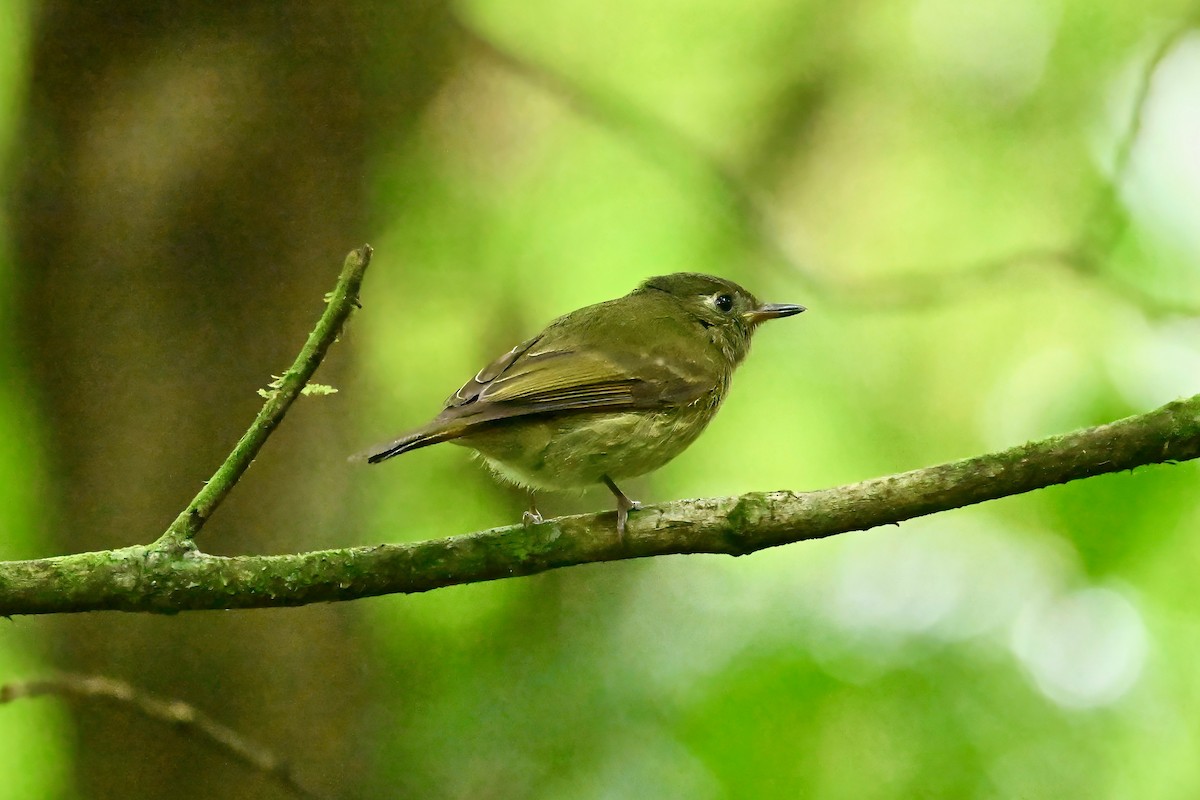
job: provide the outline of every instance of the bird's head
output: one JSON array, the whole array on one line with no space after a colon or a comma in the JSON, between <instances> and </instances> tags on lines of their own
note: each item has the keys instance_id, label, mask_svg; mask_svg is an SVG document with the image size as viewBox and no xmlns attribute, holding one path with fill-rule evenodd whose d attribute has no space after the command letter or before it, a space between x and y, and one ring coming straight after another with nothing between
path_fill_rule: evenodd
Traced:
<instances>
[{"instance_id":1,"label":"bird's head","mask_svg":"<svg viewBox=\"0 0 1200 800\"><path fill-rule=\"evenodd\" d=\"M675 273L647 279L638 290L656 290L668 294L709 333L709 338L723 350L733 363L739 363L748 351L751 334L763 322L802 313L806 309L801 305L761 303L753 294L734 282L718 277L696 273Z\"/></svg>"}]
</instances>

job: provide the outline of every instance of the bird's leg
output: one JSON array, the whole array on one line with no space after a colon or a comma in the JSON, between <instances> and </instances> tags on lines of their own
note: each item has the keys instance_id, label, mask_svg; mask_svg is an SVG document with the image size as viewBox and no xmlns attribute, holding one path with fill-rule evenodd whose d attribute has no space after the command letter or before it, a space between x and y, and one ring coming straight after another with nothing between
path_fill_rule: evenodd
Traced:
<instances>
[{"instance_id":1,"label":"bird's leg","mask_svg":"<svg viewBox=\"0 0 1200 800\"><path fill-rule=\"evenodd\" d=\"M619 540L624 544L624 535L629 511L640 508L640 503L627 497L608 476L603 476L602 480L614 495L617 501L617 531Z\"/></svg>"},{"instance_id":2,"label":"bird's leg","mask_svg":"<svg viewBox=\"0 0 1200 800\"><path fill-rule=\"evenodd\" d=\"M534 493L531 491L529 494L529 509L523 512L522 519L523 524L527 526L540 524L544 521L542 516L536 506Z\"/></svg>"}]
</instances>

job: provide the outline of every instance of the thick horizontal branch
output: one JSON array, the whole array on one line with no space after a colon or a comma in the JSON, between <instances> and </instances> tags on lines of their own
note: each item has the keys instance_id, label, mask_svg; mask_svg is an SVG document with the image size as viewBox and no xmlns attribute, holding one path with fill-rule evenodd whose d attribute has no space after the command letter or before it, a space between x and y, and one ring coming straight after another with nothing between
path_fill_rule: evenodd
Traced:
<instances>
[{"instance_id":1,"label":"thick horizontal branch","mask_svg":"<svg viewBox=\"0 0 1200 800\"><path fill-rule=\"evenodd\" d=\"M680 501L647 508L631 515L624 546L616 535L613 513L564 517L526 528L519 525L418 543L351 548L278 556L222 557L150 546L0 564L0 616L106 610L170 613L187 610L292 606L389 594L423 592L436 588L532 574L570 565L671 554L700 553L744 554L779 545L876 527L1092 476L1200 457L1200 395L1137 416L989 454L821 491L755 493L729 498Z\"/></svg>"}]
</instances>

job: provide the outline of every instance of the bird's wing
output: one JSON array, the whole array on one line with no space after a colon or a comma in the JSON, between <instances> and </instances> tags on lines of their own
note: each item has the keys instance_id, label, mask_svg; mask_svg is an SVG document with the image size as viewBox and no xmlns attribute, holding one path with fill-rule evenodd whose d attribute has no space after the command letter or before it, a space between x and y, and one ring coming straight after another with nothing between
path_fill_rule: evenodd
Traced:
<instances>
[{"instance_id":1,"label":"bird's wing","mask_svg":"<svg viewBox=\"0 0 1200 800\"><path fill-rule=\"evenodd\" d=\"M624 352L605 353L536 349L537 338L522 343L483 369L448 400L442 414L424 426L362 453L359 457L373 464L412 450L469 435L479 427L499 420L560 412L596 410L631 410L661 408L691 404L716 388L720 379L701 364L666 359L651 354Z\"/></svg>"},{"instance_id":2,"label":"bird's wing","mask_svg":"<svg viewBox=\"0 0 1200 800\"><path fill-rule=\"evenodd\" d=\"M442 418L483 422L533 414L567 411L665 408L692 403L713 390L721 378L708 363L686 361L632 348L620 348L605 352L585 349L555 349L539 346L539 338L521 344L483 369L448 400Z\"/></svg>"},{"instance_id":3,"label":"bird's wing","mask_svg":"<svg viewBox=\"0 0 1200 800\"><path fill-rule=\"evenodd\" d=\"M506 371L520 357L542 338L540 334L517 345L481 369L445 402L444 408L460 407L472 404L479 400L480 395L492 382Z\"/></svg>"}]
</instances>

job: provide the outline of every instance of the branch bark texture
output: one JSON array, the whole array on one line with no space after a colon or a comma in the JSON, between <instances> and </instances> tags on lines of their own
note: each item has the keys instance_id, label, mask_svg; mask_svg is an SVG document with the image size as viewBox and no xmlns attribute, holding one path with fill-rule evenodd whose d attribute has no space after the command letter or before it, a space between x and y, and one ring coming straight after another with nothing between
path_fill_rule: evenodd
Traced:
<instances>
[{"instance_id":1,"label":"branch bark texture","mask_svg":"<svg viewBox=\"0 0 1200 800\"><path fill-rule=\"evenodd\" d=\"M389 594L422 592L445 586L495 580L579 564L672 554L711 553L742 555L775 546L876 527L1088 477L1159 463L1200 458L1200 399L1198 395L1140 415L989 454L820 491L752 493L735 497L681 501L646 508L630 516L624 547L617 537L612 513L566 517L527 527L518 525L417 543L360 547L277 556L218 557L202 553L185 541L185 549L155 545L0 564L0 613L5 616L105 610L169 613L190 610L293 606Z\"/></svg>"}]
</instances>

